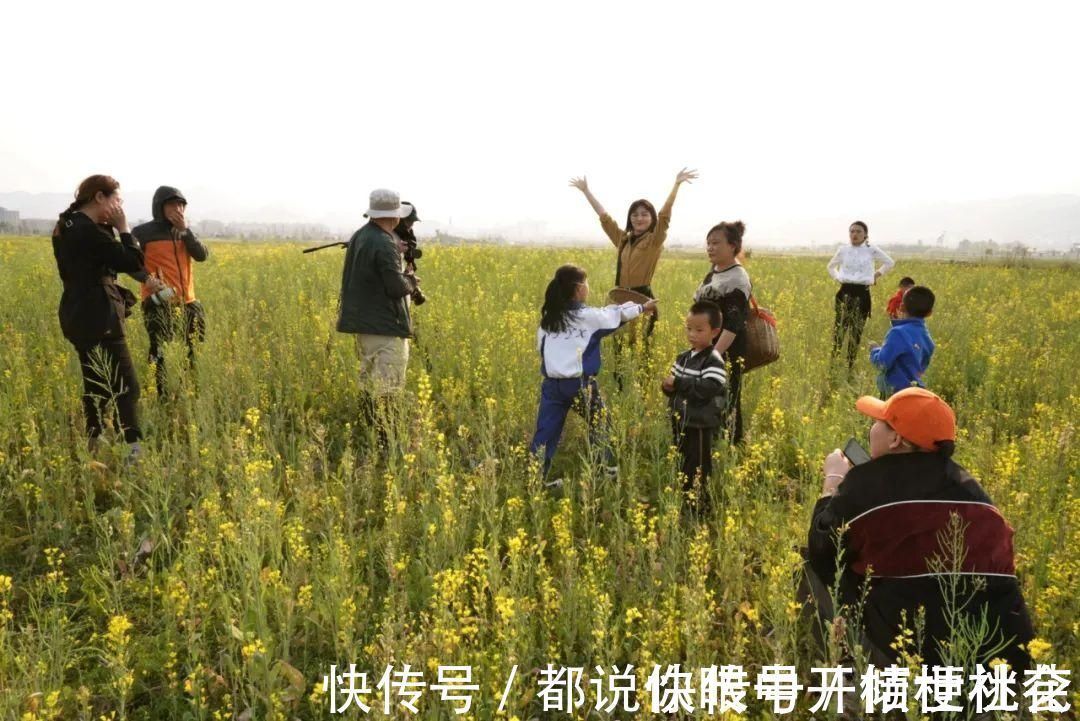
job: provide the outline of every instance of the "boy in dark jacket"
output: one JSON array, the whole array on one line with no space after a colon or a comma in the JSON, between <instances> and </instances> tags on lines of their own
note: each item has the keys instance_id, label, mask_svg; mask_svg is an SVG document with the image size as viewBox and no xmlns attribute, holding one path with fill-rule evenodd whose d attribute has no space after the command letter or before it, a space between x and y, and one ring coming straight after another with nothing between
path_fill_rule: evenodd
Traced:
<instances>
[{"instance_id":1,"label":"boy in dark jacket","mask_svg":"<svg viewBox=\"0 0 1080 721\"><path fill-rule=\"evenodd\" d=\"M712 466L711 458L713 438L726 409L728 380L724 362L720 354L713 349L714 339L721 329L721 314L717 305L707 301L699 301L692 305L686 318L687 339L691 347L676 358L669 376L663 381L662 390L668 396L676 445L682 458L682 472L685 476L684 490L690 490L700 471L702 505L707 504L706 489Z\"/></svg>"},{"instance_id":2,"label":"boy in dark jacket","mask_svg":"<svg viewBox=\"0 0 1080 721\"><path fill-rule=\"evenodd\" d=\"M883 399L895 392L912 386L925 387L922 378L929 364L935 346L924 321L932 312L935 299L933 292L928 288L915 285L904 294L900 317L892 322L892 326L886 335L882 345L870 344L870 360L881 372L877 379L877 387Z\"/></svg>"}]
</instances>

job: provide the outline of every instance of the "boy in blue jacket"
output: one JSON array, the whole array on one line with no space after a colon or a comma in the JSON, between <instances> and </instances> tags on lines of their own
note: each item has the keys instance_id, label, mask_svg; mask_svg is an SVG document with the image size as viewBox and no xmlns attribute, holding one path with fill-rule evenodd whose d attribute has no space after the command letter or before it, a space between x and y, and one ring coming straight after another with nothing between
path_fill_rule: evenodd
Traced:
<instances>
[{"instance_id":1,"label":"boy in blue jacket","mask_svg":"<svg viewBox=\"0 0 1080 721\"><path fill-rule=\"evenodd\" d=\"M877 386L884 399L896 392L912 386L925 387L922 378L929 364L935 346L924 321L932 312L936 297L928 287L914 286L904 294L901 310L898 319L892 321L892 326L881 345L870 343L870 361L882 371L877 378Z\"/></svg>"}]
</instances>

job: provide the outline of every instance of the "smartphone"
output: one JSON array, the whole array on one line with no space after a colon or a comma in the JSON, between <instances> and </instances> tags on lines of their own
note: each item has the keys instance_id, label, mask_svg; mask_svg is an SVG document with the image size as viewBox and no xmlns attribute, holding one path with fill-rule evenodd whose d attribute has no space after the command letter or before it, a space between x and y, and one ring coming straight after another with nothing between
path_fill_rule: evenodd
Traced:
<instances>
[{"instance_id":1,"label":"smartphone","mask_svg":"<svg viewBox=\"0 0 1080 721\"><path fill-rule=\"evenodd\" d=\"M861 465L871 460L870 455L854 437L848 440L842 451L843 454L852 465Z\"/></svg>"}]
</instances>

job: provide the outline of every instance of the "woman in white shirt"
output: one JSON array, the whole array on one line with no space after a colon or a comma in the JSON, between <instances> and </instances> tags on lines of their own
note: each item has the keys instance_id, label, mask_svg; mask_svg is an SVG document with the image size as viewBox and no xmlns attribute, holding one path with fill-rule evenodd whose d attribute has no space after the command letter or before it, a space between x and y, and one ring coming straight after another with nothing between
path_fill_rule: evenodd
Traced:
<instances>
[{"instance_id":1,"label":"woman in white shirt","mask_svg":"<svg viewBox=\"0 0 1080 721\"><path fill-rule=\"evenodd\" d=\"M871 300L870 287L886 272L894 266L894 261L881 249L868 243L868 226L863 221L854 221L849 228L849 245L840 247L827 265L830 276L841 284L835 298L835 313L833 355L837 355L846 339L849 343L847 351L849 372L853 367L865 323L871 312Z\"/></svg>"}]
</instances>

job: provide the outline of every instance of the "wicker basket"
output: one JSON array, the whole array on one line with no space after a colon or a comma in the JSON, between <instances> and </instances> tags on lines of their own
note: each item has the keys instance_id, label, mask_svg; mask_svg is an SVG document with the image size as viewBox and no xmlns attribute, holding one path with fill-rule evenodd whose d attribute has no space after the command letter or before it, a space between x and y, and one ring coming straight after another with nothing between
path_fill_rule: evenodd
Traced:
<instances>
[{"instance_id":1,"label":"wicker basket","mask_svg":"<svg viewBox=\"0 0 1080 721\"><path fill-rule=\"evenodd\" d=\"M776 325L776 319L768 309L759 307L752 295L750 301L752 306L745 326L746 342L745 371L749 371L769 364L777 360L780 355L779 337Z\"/></svg>"},{"instance_id":2,"label":"wicker basket","mask_svg":"<svg viewBox=\"0 0 1080 721\"><path fill-rule=\"evenodd\" d=\"M615 287L608 292L608 303L613 304L620 305L627 302L632 302L641 304L645 304L652 299L644 294L627 288L619 287ZM622 325L616 332L620 332L629 326L636 326L640 318L644 317L645 313L632 320Z\"/></svg>"}]
</instances>

